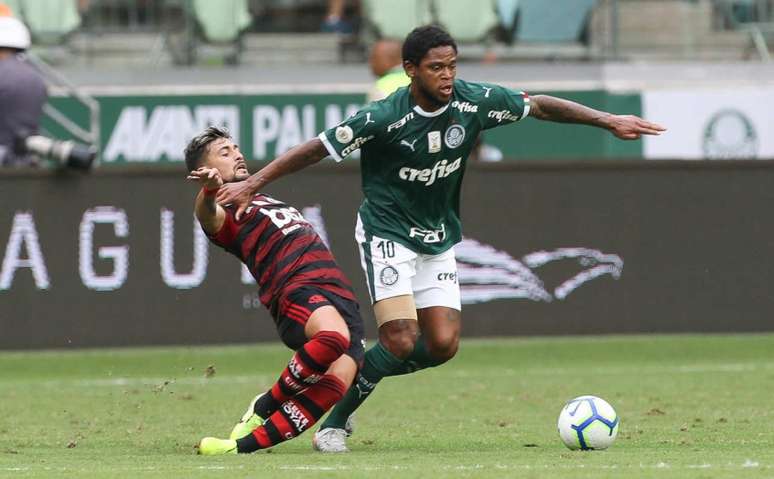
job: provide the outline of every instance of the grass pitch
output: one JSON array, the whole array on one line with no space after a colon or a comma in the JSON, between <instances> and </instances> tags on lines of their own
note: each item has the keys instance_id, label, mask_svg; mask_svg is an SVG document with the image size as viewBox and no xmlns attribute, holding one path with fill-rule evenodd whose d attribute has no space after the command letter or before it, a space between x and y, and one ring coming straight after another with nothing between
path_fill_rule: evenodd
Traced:
<instances>
[{"instance_id":1,"label":"grass pitch","mask_svg":"<svg viewBox=\"0 0 774 479\"><path fill-rule=\"evenodd\" d=\"M587 338L465 340L453 363L409 376L386 379L359 412L357 429L349 444L353 452L345 455L321 455L310 450L310 432L271 451L244 456L202 457L194 455L193 445L204 435L226 436L254 394L269 387L291 355L280 345L0 353L0 477L370 477L655 478L774 477L774 335L713 335L709 336L642 336ZM608 451L578 452L565 450L556 433L556 419L565 400L583 394L595 394L609 400L623 421L616 443Z\"/></svg>"}]
</instances>

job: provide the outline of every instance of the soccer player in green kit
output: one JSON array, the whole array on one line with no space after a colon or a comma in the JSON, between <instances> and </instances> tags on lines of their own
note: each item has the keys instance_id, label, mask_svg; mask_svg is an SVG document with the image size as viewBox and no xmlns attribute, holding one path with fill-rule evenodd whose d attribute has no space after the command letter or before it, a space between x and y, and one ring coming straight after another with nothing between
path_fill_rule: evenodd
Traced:
<instances>
[{"instance_id":1,"label":"soccer player in green kit","mask_svg":"<svg viewBox=\"0 0 774 479\"><path fill-rule=\"evenodd\" d=\"M663 127L631 115L619 115L598 111L571 101L544 95L532 96L490 83L474 83L456 79L457 46L449 34L437 26L421 26L409 33L402 46L403 66L412 83L382 100L368 104L356 114L317 137L286 152L244 182L226 184L217 194L219 204L233 203L241 213L254 193L278 178L331 156L338 162L356 150L361 149L362 186L365 199L359 210L355 234L379 332L378 342L366 353L364 364L353 386L328 416L313 439L315 448L324 452L347 452L345 423L353 411L367 398L381 379L443 364L457 353L461 322L461 303L453 245L461 241L460 190L467 159L480 131L517 122L528 116L541 120L583 124L606 129L620 139L631 140L665 131Z\"/></svg>"}]
</instances>

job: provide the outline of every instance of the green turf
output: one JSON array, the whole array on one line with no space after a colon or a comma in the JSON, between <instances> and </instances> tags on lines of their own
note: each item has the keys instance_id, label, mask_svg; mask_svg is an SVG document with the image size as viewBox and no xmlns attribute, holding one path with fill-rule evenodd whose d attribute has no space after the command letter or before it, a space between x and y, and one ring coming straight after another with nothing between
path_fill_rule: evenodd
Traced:
<instances>
[{"instance_id":1,"label":"green turf","mask_svg":"<svg viewBox=\"0 0 774 479\"><path fill-rule=\"evenodd\" d=\"M457 359L441 368L385 380L361 410L349 455L321 455L310 451L310 433L270 451L245 456L199 457L192 447L202 435L226 436L254 394L268 387L290 356L282 346L160 348L58 352L0 353L0 477L361 477L386 477L653 478L774 477L774 335L712 336L648 336L464 341ZM622 420L618 441L608 451L570 452L559 441L554 424L565 400L583 394L599 395L613 404ZM212 364L216 373L207 379L204 370Z\"/></svg>"}]
</instances>

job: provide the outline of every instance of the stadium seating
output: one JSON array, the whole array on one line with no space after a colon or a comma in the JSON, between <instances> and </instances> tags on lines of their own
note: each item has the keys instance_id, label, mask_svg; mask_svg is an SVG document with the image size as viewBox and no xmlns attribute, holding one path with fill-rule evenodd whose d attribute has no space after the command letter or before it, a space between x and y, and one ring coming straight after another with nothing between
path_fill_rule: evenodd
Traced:
<instances>
[{"instance_id":1,"label":"stadium seating","mask_svg":"<svg viewBox=\"0 0 774 479\"><path fill-rule=\"evenodd\" d=\"M578 41L587 23L588 18L597 0L553 0L549 2L542 0L520 0L518 8L518 23L515 34L515 41L520 42L551 43L565 42L573 43Z\"/></svg>"},{"instance_id":2,"label":"stadium seating","mask_svg":"<svg viewBox=\"0 0 774 479\"><path fill-rule=\"evenodd\" d=\"M364 13L381 37L401 40L416 26L432 22L431 0L363 0L362 5Z\"/></svg>"},{"instance_id":3,"label":"stadium seating","mask_svg":"<svg viewBox=\"0 0 774 479\"><path fill-rule=\"evenodd\" d=\"M512 31L515 27L515 23L520 0L497 0L497 12L500 23L507 31Z\"/></svg>"},{"instance_id":4,"label":"stadium seating","mask_svg":"<svg viewBox=\"0 0 774 479\"><path fill-rule=\"evenodd\" d=\"M224 43L233 42L237 40L241 32L251 24L252 20L248 7L248 0L220 0L216 2L209 0L193 0L193 12L206 40L215 43Z\"/></svg>"},{"instance_id":5,"label":"stadium seating","mask_svg":"<svg viewBox=\"0 0 774 479\"><path fill-rule=\"evenodd\" d=\"M77 9L76 0L11 0L8 4L16 15L24 20L29 28L35 43L53 45L61 43L65 36L77 29L81 23L81 18Z\"/></svg>"},{"instance_id":6,"label":"stadium seating","mask_svg":"<svg viewBox=\"0 0 774 479\"><path fill-rule=\"evenodd\" d=\"M469 0L445 0L436 3L435 16L436 21L445 27L456 40L462 42L471 42L480 41L499 24L498 18L495 12L495 4L490 0L482 1L477 4L477 8L471 9Z\"/></svg>"}]
</instances>

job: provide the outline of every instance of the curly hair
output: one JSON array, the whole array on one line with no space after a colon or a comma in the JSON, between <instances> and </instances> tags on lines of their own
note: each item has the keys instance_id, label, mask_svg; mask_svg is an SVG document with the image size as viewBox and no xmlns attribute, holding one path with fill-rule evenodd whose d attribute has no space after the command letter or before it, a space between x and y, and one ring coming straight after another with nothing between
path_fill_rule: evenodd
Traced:
<instances>
[{"instance_id":1,"label":"curly hair","mask_svg":"<svg viewBox=\"0 0 774 479\"><path fill-rule=\"evenodd\" d=\"M451 46L457 53L457 47L456 43L449 33L440 27L435 25L424 25L416 28L409 33L404 41L402 48L402 52L403 62L407 61L415 65L419 65L421 61L430 49L442 46Z\"/></svg>"}]
</instances>

